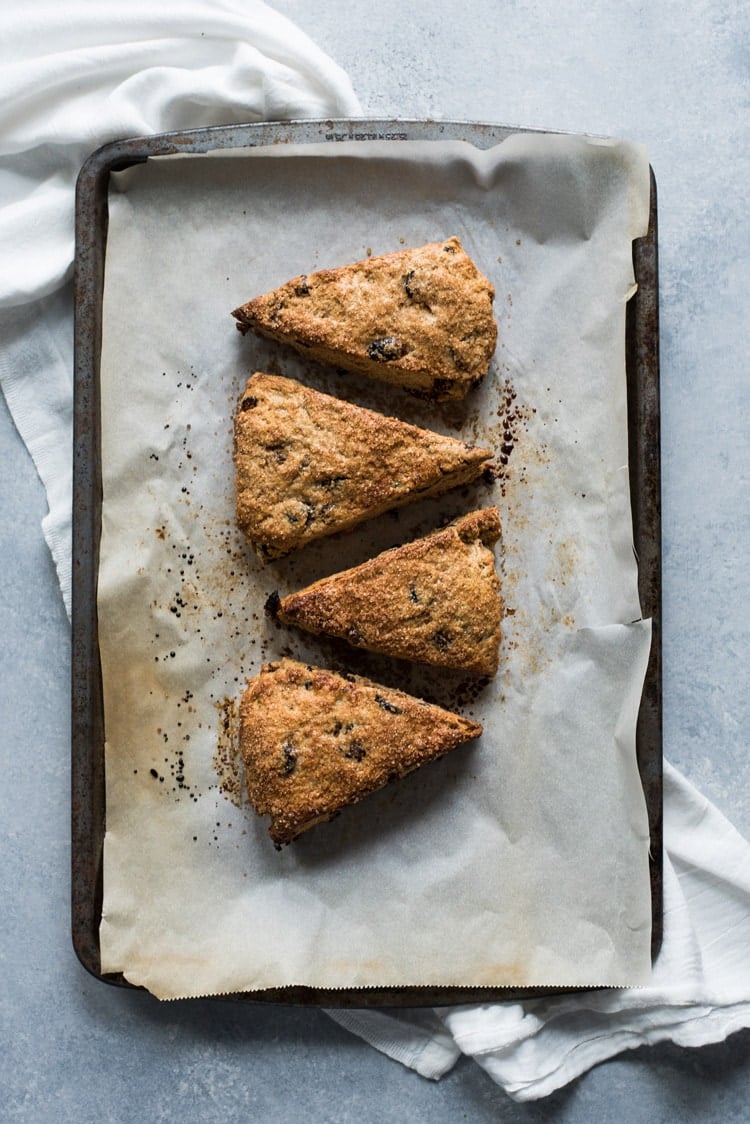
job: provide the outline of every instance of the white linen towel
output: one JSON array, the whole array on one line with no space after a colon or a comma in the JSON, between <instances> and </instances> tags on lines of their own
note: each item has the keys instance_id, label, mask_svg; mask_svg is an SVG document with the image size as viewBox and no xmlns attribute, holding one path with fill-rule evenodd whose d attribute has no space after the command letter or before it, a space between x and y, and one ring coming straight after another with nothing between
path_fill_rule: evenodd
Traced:
<instances>
[{"instance_id":1,"label":"white linen towel","mask_svg":"<svg viewBox=\"0 0 750 1124\"><path fill-rule=\"evenodd\" d=\"M462 1053L473 1058L518 1102L544 1097L602 1061L626 1049L668 1040L683 1046L698 1046L723 1040L734 1031L750 1026L750 845L713 806L671 765L664 763L664 936L650 986L636 989L594 991L576 995L414 1012L330 1011L336 1021L426 1077L438 1078L450 1069Z\"/></svg>"},{"instance_id":2,"label":"white linen towel","mask_svg":"<svg viewBox=\"0 0 750 1124\"><path fill-rule=\"evenodd\" d=\"M158 6L138 0L125 5L108 0L92 5L80 1L70 4L26 3L0 15L0 245L4 268L0 283L0 381L12 415L45 485L49 511L43 525L69 612L71 575L70 525L72 460L72 294L74 186L79 167L93 149L113 139L168 130L256 120L358 115L361 110L346 75L291 23L258 0L188 0ZM684 1046L715 1042L750 1022L750 847L723 818L674 768L665 771L665 919L663 944L651 987L538 1000L403 1012L335 1011L332 1017L385 1053L433 1079L446 1073L462 1053L471 1056L518 1101L542 1097L604 1059L632 1046L669 1039Z\"/></svg>"},{"instance_id":3,"label":"white linen towel","mask_svg":"<svg viewBox=\"0 0 750 1124\"><path fill-rule=\"evenodd\" d=\"M70 615L71 558L72 402L72 294L66 283L72 274L74 247L74 188L81 165L96 148L111 140L185 128L300 117L356 116L361 110L346 74L290 21L258 0L181 0L155 4L144 0L56 3L32 0L0 13L0 261L0 382L17 429L30 451L47 493L49 511L42 526L54 559L67 610Z\"/></svg>"}]
</instances>

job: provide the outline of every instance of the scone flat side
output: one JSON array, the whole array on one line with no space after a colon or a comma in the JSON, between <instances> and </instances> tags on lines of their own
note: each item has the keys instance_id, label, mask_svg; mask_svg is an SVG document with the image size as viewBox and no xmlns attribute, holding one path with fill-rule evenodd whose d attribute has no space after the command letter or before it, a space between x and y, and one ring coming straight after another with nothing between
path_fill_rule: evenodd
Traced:
<instances>
[{"instance_id":1,"label":"scone flat side","mask_svg":"<svg viewBox=\"0 0 750 1124\"><path fill-rule=\"evenodd\" d=\"M503 610L499 578L492 549L502 533L499 510L495 507L475 511L428 535L382 553L356 567L332 575L280 599L275 614L279 620L317 634L322 633L344 639L353 646L395 657L490 677L497 674Z\"/></svg>"},{"instance_id":2,"label":"scone flat side","mask_svg":"<svg viewBox=\"0 0 750 1124\"><path fill-rule=\"evenodd\" d=\"M497 341L497 325L493 315L494 287L466 254L458 237L367 259L336 269L326 269L297 277L233 310L239 328L292 346L304 356L395 385L438 400L461 398L486 375Z\"/></svg>"},{"instance_id":3,"label":"scone flat side","mask_svg":"<svg viewBox=\"0 0 750 1124\"><path fill-rule=\"evenodd\" d=\"M343 676L328 670L286 659L266 665L248 685L240 705L240 745L244 760L249 800L259 816L271 816L269 834L277 847L287 843L309 828L329 819L378 789L483 733L481 726L447 710L357 676Z\"/></svg>"},{"instance_id":4,"label":"scone flat side","mask_svg":"<svg viewBox=\"0 0 750 1124\"><path fill-rule=\"evenodd\" d=\"M491 464L492 452L354 405L284 377L257 372L248 379L235 416L236 509L238 525L259 554L266 559L281 557L317 538L344 531L386 511L476 480Z\"/></svg>"}]
</instances>

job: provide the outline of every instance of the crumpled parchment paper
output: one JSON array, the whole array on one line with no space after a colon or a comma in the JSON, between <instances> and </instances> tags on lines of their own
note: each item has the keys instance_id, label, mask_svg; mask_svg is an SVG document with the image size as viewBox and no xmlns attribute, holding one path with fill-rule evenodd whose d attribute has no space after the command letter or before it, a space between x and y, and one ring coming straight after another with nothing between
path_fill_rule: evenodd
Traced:
<instances>
[{"instance_id":1,"label":"crumpled parchment paper","mask_svg":"<svg viewBox=\"0 0 750 1124\"><path fill-rule=\"evenodd\" d=\"M412 985L619 986L645 984L651 971L647 816L635 758L635 725L650 641L650 624L640 619L628 489L624 334L626 303L634 288L631 240L647 231L649 193L648 161L639 145L523 132L484 152L462 142L336 143L155 159L113 176L105 282L102 369L103 519L98 617L105 693L107 823L101 939L102 966L166 999L300 984L325 988ZM263 567L234 528L232 417L240 389L255 368L282 372L361 404L495 449L500 477L379 518L361 529ZM285 348L236 333L230 313L238 304L300 273L454 235L496 285L497 351L484 385L459 406L426 405L394 389L305 363ZM484 724L485 735L302 837L278 854L243 795L236 749L236 706L247 678L281 653L369 675L461 711ZM460 513L493 502L502 509L505 541L497 553L507 610L499 675L489 683L434 669L413 668L276 626L263 613L264 600L425 532Z\"/></svg>"}]
</instances>

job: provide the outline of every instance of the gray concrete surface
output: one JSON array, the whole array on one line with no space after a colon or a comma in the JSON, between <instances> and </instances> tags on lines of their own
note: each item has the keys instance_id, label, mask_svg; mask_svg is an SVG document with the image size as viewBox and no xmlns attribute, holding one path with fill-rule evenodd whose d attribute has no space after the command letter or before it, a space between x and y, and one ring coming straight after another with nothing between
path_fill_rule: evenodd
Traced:
<instances>
[{"instance_id":1,"label":"gray concrete surface","mask_svg":"<svg viewBox=\"0 0 750 1124\"><path fill-rule=\"evenodd\" d=\"M278 0L276 7L298 23L349 72L367 115L472 119L615 135L646 142L659 186L661 276L664 581L665 752L747 836L750 832L750 770L748 704L748 312L748 15L744 5L713 0L633 2L446 0L325 0ZM69 935L69 639L67 622L39 522L47 509L39 480L0 398L2 653L0 721L3 922L0 926L0 1120L27 1122L232 1121L523 1121L598 1122L747 1121L750 1098L750 1031L740 1032L725 1043L690 1052L670 1045L634 1051L599 1067L563 1091L535 1105L516 1106L474 1064L464 1060L440 1083L427 1082L350 1036L320 1012L209 1001L160 1005L148 996L111 989L88 976L74 958Z\"/></svg>"}]
</instances>

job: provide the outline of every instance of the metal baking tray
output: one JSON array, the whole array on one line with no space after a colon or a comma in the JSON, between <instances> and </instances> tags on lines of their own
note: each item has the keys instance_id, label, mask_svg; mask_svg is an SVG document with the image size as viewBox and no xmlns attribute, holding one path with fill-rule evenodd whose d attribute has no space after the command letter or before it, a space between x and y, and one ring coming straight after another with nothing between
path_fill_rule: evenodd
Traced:
<instances>
[{"instance_id":1,"label":"metal baking tray","mask_svg":"<svg viewBox=\"0 0 750 1124\"><path fill-rule=\"evenodd\" d=\"M482 149L491 147L513 133L540 131L482 123L365 119L339 119L239 125L170 133L113 142L95 152L85 163L78 178L76 203L75 303L72 670L72 936L76 954L89 973L110 984L133 988L122 975L101 973L99 939L102 899L102 860L106 818L104 770L104 719L102 682L98 642L97 587L101 517L100 361L102 333L102 300L108 221L108 192L111 173L161 155L288 143L328 143L342 141L465 140ZM634 242L633 253L637 291L628 304L626 336L630 476L634 542L639 564L639 589L643 615L653 620L652 645L637 726L637 757L647 805L651 837L652 958L656 956L662 940L662 769L661 576L658 273L656 184L651 171L650 225L646 236ZM424 1006L519 998L549 993L551 989L427 987L332 989L297 987L241 993L233 999L330 1007Z\"/></svg>"}]
</instances>

